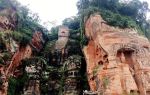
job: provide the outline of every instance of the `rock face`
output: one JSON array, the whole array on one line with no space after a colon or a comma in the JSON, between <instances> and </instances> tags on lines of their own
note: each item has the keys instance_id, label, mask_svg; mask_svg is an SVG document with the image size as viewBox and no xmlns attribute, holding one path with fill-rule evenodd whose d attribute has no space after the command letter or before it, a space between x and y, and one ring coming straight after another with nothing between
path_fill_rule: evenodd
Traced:
<instances>
[{"instance_id":1,"label":"rock face","mask_svg":"<svg viewBox=\"0 0 150 95\"><path fill-rule=\"evenodd\" d=\"M27 88L25 89L23 90L25 90L23 95L34 95L32 94L36 95L40 95L40 89L39 91L40 86L40 82L37 80L30 80Z\"/></svg>"},{"instance_id":2,"label":"rock face","mask_svg":"<svg viewBox=\"0 0 150 95\"><path fill-rule=\"evenodd\" d=\"M28 44L26 47L22 48L19 49L13 56L10 64L7 70L6 74L8 74L14 72L14 71L16 68L17 67L20 65L21 61L22 60L26 58L30 58L32 53L32 50L30 46Z\"/></svg>"},{"instance_id":3,"label":"rock face","mask_svg":"<svg viewBox=\"0 0 150 95\"><path fill-rule=\"evenodd\" d=\"M21 63L22 60L28 58L32 57L33 48L34 50L35 48L38 52L42 47L43 42L44 43L42 36L42 34L38 32L35 32L31 41L31 45L29 45L29 44L23 47L24 46L20 46L16 52L13 53L15 54L13 54L11 59L8 66L0 66L0 75L1 73L2 77L0 77L0 79L4 80L2 82L2 87L0 86L1 87L0 91L0 95L7 95L8 84L8 80L10 77L11 76L15 76L15 72L17 68ZM36 87L36 83L38 82L32 82L35 83L35 88L30 90L35 90L39 91L37 87L40 87L37 85ZM40 94L35 94L38 95ZM33 46L34 44L34 48Z\"/></svg>"},{"instance_id":4,"label":"rock face","mask_svg":"<svg viewBox=\"0 0 150 95\"><path fill-rule=\"evenodd\" d=\"M30 43L32 47L38 51L39 52L43 47L44 42L45 43L42 32L36 31L33 35L31 43Z\"/></svg>"},{"instance_id":5,"label":"rock face","mask_svg":"<svg viewBox=\"0 0 150 95\"><path fill-rule=\"evenodd\" d=\"M0 15L1 13L0 20L0 31L11 30L13 30L15 28L17 20L17 17L15 9L11 8L7 8L5 9L0 9Z\"/></svg>"},{"instance_id":6,"label":"rock face","mask_svg":"<svg viewBox=\"0 0 150 95\"><path fill-rule=\"evenodd\" d=\"M58 39L55 44L55 53L57 57L56 60L57 58L57 63L58 65L62 64L64 58L67 53L66 50L66 46L68 42L69 36L69 31L68 27L62 26L60 26L59 29L58 35Z\"/></svg>"},{"instance_id":7,"label":"rock face","mask_svg":"<svg viewBox=\"0 0 150 95\"><path fill-rule=\"evenodd\" d=\"M83 49L87 64L87 72L88 80L90 87L91 91L98 93L98 94L101 93L105 95L123 95L123 94L127 95L131 94L150 95L150 62L149 58L150 54L150 45L149 41L145 37L138 35L137 31L133 29L121 29L116 27L112 27L107 24L108 23L104 21L101 16L97 14L92 14L89 18L85 23L85 34L86 36L89 40L88 45L83 48L85 49Z\"/></svg>"},{"instance_id":8,"label":"rock face","mask_svg":"<svg viewBox=\"0 0 150 95\"><path fill-rule=\"evenodd\" d=\"M48 89L50 94L51 93L52 95L56 95L64 93L63 92L64 86L63 88L64 84L63 86L64 77L64 73L62 73L64 70L64 65L65 65L64 61L66 60L67 56L66 57L67 53L67 49L66 47L68 44L69 35L69 31L68 27L64 26L60 26L59 29L58 34L58 38L53 44L52 42L51 49L49 48L51 52L50 61L50 65L52 69L51 70L49 73L49 80L47 84L48 84Z\"/></svg>"},{"instance_id":9,"label":"rock face","mask_svg":"<svg viewBox=\"0 0 150 95\"><path fill-rule=\"evenodd\" d=\"M39 51L42 47L43 41L42 33L40 32L35 32L33 35L33 37L31 41L31 45L28 45L24 47L20 46L20 48L18 48L18 49L13 56L11 60L11 62L7 70L6 74L9 74L9 71L11 73L15 71L13 70L17 69L15 68L19 66L22 60L26 58L30 58L32 55L33 48L34 49L35 49ZM31 47L33 46L34 48Z\"/></svg>"},{"instance_id":10,"label":"rock face","mask_svg":"<svg viewBox=\"0 0 150 95\"><path fill-rule=\"evenodd\" d=\"M82 91L81 88L81 76L80 72L81 68L81 56L76 54L73 54L71 50L70 52L70 48L73 49L72 43L69 38L69 32L70 32L68 28L64 26L60 26L62 27L59 27L58 35L58 39L54 45L52 55L50 59L53 59L50 62L51 69L49 76L49 80L48 85L49 93L52 95L80 95Z\"/></svg>"},{"instance_id":11,"label":"rock face","mask_svg":"<svg viewBox=\"0 0 150 95\"><path fill-rule=\"evenodd\" d=\"M17 56L12 54L16 51L16 49L18 46L15 42L10 36L10 33L9 32L15 28L16 24L15 22L17 21L16 16L16 11L12 8L7 8L5 9L0 9L0 32L3 32L1 38L1 47L2 47L4 48L0 48L0 55L5 56L2 54L6 53L4 54L9 54L10 52L10 56L13 58L8 58L4 61L4 65L0 65L0 74L1 74L0 78L1 82L0 89L0 95L7 95L8 85L8 77L10 76L10 72L9 74L10 71L12 75L12 68L9 72L8 70L10 66L11 67L13 66L9 64L14 62L13 61L15 62L15 63L19 61L16 61L20 59L17 59L14 61L14 57L11 56ZM8 52L5 52L6 51Z\"/></svg>"},{"instance_id":12,"label":"rock face","mask_svg":"<svg viewBox=\"0 0 150 95\"><path fill-rule=\"evenodd\" d=\"M32 59L31 57L29 61L28 59L28 63L32 63L30 64L28 64L25 69L28 75L28 80L27 80L25 85L24 86L23 92L24 94L22 95L34 95L32 94L36 95L40 95L41 94L40 89L40 76L42 72L40 71L43 71L43 63L38 59L33 57Z\"/></svg>"},{"instance_id":13,"label":"rock face","mask_svg":"<svg viewBox=\"0 0 150 95\"><path fill-rule=\"evenodd\" d=\"M64 86L65 84L64 88L64 92L63 95L80 95L81 91L81 87L80 82L81 75L79 71L80 71L81 67L81 60L80 56L75 55L71 55L73 56L68 57L66 61L64 62L65 66L64 64L65 69L65 73Z\"/></svg>"}]
</instances>

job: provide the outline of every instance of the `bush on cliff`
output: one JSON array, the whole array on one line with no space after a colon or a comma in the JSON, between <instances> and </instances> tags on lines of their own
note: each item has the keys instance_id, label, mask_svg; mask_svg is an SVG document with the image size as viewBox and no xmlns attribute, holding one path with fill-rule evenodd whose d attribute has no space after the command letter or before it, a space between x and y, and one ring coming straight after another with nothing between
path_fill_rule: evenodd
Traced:
<instances>
[{"instance_id":1,"label":"bush on cliff","mask_svg":"<svg viewBox=\"0 0 150 95\"><path fill-rule=\"evenodd\" d=\"M142 2L138 0L132 0L128 2L126 2L123 0L79 0L77 4L78 9L79 11L78 13L82 20L82 24L84 24L85 19L84 21L83 19L86 17L88 18L90 14L97 12L100 12L101 16L102 14L103 19L107 21L109 25L116 26L123 28L137 28L142 35L143 33L146 37L150 38L150 35L148 35L150 30L147 26L149 25L150 26L148 21L146 19L146 15L150 10L148 7L148 3L146 2ZM84 29L82 28L83 30L84 33ZM83 27L85 25L81 26Z\"/></svg>"}]
</instances>

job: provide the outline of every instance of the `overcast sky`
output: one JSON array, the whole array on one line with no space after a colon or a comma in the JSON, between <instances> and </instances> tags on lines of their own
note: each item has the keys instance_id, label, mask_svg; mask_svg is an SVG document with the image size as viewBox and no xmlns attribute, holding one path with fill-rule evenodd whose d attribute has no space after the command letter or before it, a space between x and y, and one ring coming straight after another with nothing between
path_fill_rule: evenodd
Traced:
<instances>
[{"instance_id":1,"label":"overcast sky","mask_svg":"<svg viewBox=\"0 0 150 95\"><path fill-rule=\"evenodd\" d=\"M29 6L28 7L33 13L37 13L39 16L41 20L41 24L42 24L50 28L51 27L55 25L55 24L57 25L61 24L62 20L68 17L75 16L77 13L77 9L76 4L78 0L17 0L23 5ZM54 24L45 24L45 22L51 22ZM147 1L149 4L150 6L150 1L148 0L140 0L143 1Z\"/></svg>"},{"instance_id":2,"label":"overcast sky","mask_svg":"<svg viewBox=\"0 0 150 95\"><path fill-rule=\"evenodd\" d=\"M28 7L33 13L37 13L39 16L41 20L41 23L44 24L44 25L49 27L49 28L55 25L55 24L57 25L61 24L62 20L68 17L75 16L77 13L77 9L76 4L78 0L16 0L18 1L23 5L29 6ZM52 22L53 24L53 25L51 24L45 25L44 21L45 22Z\"/></svg>"}]
</instances>

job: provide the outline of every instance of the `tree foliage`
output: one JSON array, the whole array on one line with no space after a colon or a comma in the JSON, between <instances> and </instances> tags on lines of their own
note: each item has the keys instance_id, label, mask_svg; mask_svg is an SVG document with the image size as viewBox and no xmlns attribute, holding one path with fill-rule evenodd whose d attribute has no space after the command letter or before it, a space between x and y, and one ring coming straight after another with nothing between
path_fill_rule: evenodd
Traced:
<instances>
[{"instance_id":1,"label":"tree foliage","mask_svg":"<svg viewBox=\"0 0 150 95\"><path fill-rule=\"evenodd\" d=\"M122 0L123 1L119 0L79 0L78 4L77 2L77 8L78 6L79 13L90 7L95 7L102 10L110 10L111 12L118 13L122 15L129 16L138 21L139 20L143 18L143 19L145 19L146 15L147 12L149 11L148 4L147 2L142 2L138 0L132 0L128 2L126 2ZM138 18L141 17L142 17L142 18Z\"/></svg>"},{"instance_id":2,"label":"tree foliage","mask_svg":"<svg viewBox=\"0 0 150 95\"><path fill-rule=\"evenodd\" d=\"M131 0L128 2L123 1L125 0L79 0L77 4L78 9L79 11L78 13L81 17L83 19L91 14L95 12L100 12L101 16L102 14L103 19L107 21L109 25L117 26L123 28L137 28L138 30L144 32L141 34L145 34L147 36L146 34L148 34L148 31L145 30L147 23L148 23L146 19L146 15L150 10L148 7L148 3L146 2L142 2L139 0Z\"/></svg>"},{"instance_id":3,"label":"tree foliage","mask_svg":"<svg viewBox=\"0 0 150 95\"><path fill-rule=\"evenodd\" d=\"M80 28L80 18L78 17L70 17L72 18L67 18L63 20L63 25L68 26L69 29L76 30Z\"/></svg>"},{"instance_id":4,"label":"tree foliage","mask_svg":"<svg viewBox=\"0 0 150 95\"><path fill-rule=\"evenodd\" d=\"M12 30L7 30L3 32L0 31L0 54L1 52L0 60L0 64L5 66L9 66L9 62L12 58L12 56L13 54L8 51L6 47L7 43L9 46L10 40L15 40L15 42L21 46L25 46L30 43L34 32L38 31L43 33L41 34L46 34L47 30L43 26L39 24L40 21L38 15L36 14L31 13L29 9L25 6L20 5L17 1L18 0L0 0L0 16L4 16L8 18L9 22L15 26ZM23 65L27 65L23 63L18 69L20 70L19 72L23 74L16 77L11 77L8 79L9 83L8 91L8 95L21 95L23 92L24 85L28 80L28 76L25 71L22 71ZM38 55L34 55L37 57L38 57ZM45 35L44 36L44 38L46 38ZM33 62L35 61L33 60L32 60ZM15 67L14 69L16 69ZM12 21L13 20L15 21Z\"/></svg>"},{"instance_id":5,"label":"tree foliage","mask_svg":"<svg viewBox=\"0 0 150 95\"><path fill-rule=\"evenodd\" d=\"M48 31L48 30L41 25L39 24L40 20L37 14L30 12L30 10L25 6L23 6L15 0L0 0L0 10L8 9L12 9L15 13L15 14L13 17L11 13L7 13L10 15L7 16L9 20L16 19L17 19L15 23L12 23L15 25L15 29L12 31L12 35L14 39L20 43L20 44L25 45L30 41L34 32L37 31L44 32L44 33ZM6 14L5 15L6 17Z\"/></svg>"},{"instance_id":6,"label":"tree foliage","mask_svg":"<svg viewBox=\"0 0 150 95\"><path fill-rule=\"evenodd\" d=\"M64 19L63 24L63 25L67 26L70 30L70 35L67 47L68 49L68 55L70 56L74 54L77 55L83 56L82 54L81 45L85 44L89 41L88 40L83 33L84 33L84 21L89 18L90 15L96 12L98 12L103 18L106 21L111 25L123 28L136 28L140 31L143 31L143 34L150 39L150 21L146 21L146 14L149 10L147 2L142 2L138 0L131 0L130 2L126 2L119 0L79 0L77 4L78 10L78 15L76 16ZM20 5L16 0L0 0L0 10L2 10L6 8L12 8L16 11L17 19L17 23L15 29L12 31L11 36L14 40L20 43L20 45L24 46L30 42L33 34L35 30L36 31L47 32L47 31L44 27L39 24L40 21L38 15L36 14L31 13L29 9L25 6ZM45 63L42 72L39 73L41 77L41 82L42 86L41 89L43 93L47 93L48 91L47 92L48 87L44 85L50 80L45 77L48 76L42 73L48 72L54 74L63 74L63 72L60 68L49 66L51 60L52 52L52 48L54 51L54 46L56 41L58 38L59 25L55 27L51 28L51 32L47 35L48 37L46 44L42 47L44 47L41 52L34 55L35 59L41 60L41 62ZM9 79L9 95L15 95L18 90L23 89L24 83L28 80L28 76L24 71L23 73L25 74L18 78L13 78L13 77ZM4 35L4 34L0 32L0 44L0 49L5 49L5 41L2 36ZM24 65L21 67L24 67L31 64L37 62L31 58L29 61L29 59L25 59L22 65ZM1 63L5 63L2 61L9 59L10 57L9 53L6 53L0 60ZM84 72L83 70L82 72L85 76L86 68ZM85 77L81 79L86 79L86 75ZM21 88L17 90L16 87ZM84 84L85 82L81 84L85 85ZM85 89L87 88L86 86Z\"/></svg>"}]
</instances>

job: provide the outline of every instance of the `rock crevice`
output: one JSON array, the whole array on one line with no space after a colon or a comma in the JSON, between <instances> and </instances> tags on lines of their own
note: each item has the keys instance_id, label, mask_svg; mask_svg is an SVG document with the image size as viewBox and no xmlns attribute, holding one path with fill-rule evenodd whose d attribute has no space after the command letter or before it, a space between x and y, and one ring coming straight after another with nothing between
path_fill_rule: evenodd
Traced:
<instances>
[{"instance_id":1,"label":"rock crevice","mask_svg":"<svg viewBox=\"0 0 150 95\"><path fill-rule=\"evenodd\" d=\"M136 30L134 29L123 29L115 27L110 26L104 21L100 15L96 14L92 14L89 18L85 23L85 34L86 36L89 40L88 45L83 48L84 54L86 59L87 67L88 80L90 87L91 90L97 92L102 93L106 95L114 95L131 94L136 93L142 95L149 95L149 74L150 72L148 71L150 66L149 60L150 50L149 52L150 46L149 40L144 37L138 34Z\"/></svg>"}]
</instances>

